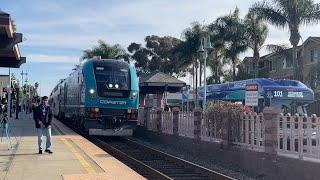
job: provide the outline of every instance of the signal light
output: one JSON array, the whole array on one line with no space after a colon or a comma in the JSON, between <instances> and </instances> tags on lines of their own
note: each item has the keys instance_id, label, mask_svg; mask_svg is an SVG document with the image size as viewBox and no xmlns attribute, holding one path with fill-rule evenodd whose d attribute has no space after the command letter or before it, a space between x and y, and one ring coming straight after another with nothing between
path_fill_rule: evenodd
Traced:
<instances>
[{"instance_id":1,"label":"signal light","mask_svg":"<svg viewBox=\"0 0 320 180\"><path fill-rule=\"evenodd\" d=\"M94 118L95 117L93 113L90 113L89 117L92 118Z\"/></svg>"},{"instance_id":2,"label":"signal light","mask_svg":"<svg viewBox=\"0 0 320 180\"><path fill-rule=\"evenodd\" d=\"M98 118L99 116L99 114L95 114L95 118Z\"/></svg>"}]
</instances>

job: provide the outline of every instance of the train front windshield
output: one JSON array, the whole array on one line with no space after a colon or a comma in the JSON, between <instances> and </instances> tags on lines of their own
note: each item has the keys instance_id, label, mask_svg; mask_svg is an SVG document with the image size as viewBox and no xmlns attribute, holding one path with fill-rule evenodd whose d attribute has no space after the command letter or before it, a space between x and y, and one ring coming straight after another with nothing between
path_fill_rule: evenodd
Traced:
<instances>
[{"instance_id":1,"label":"train front windshield","mask_svg":"<svg viewBox=\"0 0 320 180\"><path fill-rule=\"evenodd\" d=\"M98 95L101 97L126 97L130 88L129 68L127 67L106 66L96 66L95 69L95 76L97 85Z\"/></svg>"},{"instance_id":2,"label":"train front windshield","mask_svg":"<svg viewBox=\"0 0 320 180\"><path fill-rule=\"evenodd\" d=\"M272 99L271 102L270 106L272 107L276 107L280 113L286 114L289 113L292 115L296 114L297 112L300 116L301 115L307 114L306 107L305 109L305 104L298 102L294 100L290 100L276 99Z\"/></svg>"}]
</instances>

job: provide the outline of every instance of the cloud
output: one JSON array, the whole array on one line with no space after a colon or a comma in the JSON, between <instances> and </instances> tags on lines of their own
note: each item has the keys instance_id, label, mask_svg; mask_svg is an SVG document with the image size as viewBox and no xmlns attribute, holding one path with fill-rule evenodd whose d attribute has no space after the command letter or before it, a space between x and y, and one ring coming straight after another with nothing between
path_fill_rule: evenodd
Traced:
<instances>
[{"instance_id":1,"label":"cloud","mask_svg":"<svg viewBox=\"0 0 320 180\"><path fill-rule=\"evenodd\" d=\"M27 55L28 62L37 63L59 63L74 64L78 64L79 62L79 57L75 56L56 56L52 55L52 56L40 54L29 54L31 55Z\"/></svg>"},{"instance_id":2,"label":"cloud","mask_svg":"<svg viewBox=\"0 0 320 180\"><path fill-rule=\"evenodd\" d=\"M32 18L23 22L19 25L27 38L26 44L34 46L41 46L52 47L56 46L70 48L84 48L97 43L97 39L104 39L111 43L120 43L125 49L132 41L142 43L145 36L154 34L162 36L168 35L180 38L182 30L189 27L191 22L196 21L202 22L205 18L205 23L212 22L215 18L233 10L236 6L236 1L230 0L218 4L212 1L201 0L196 3L190 0L188 1L152 1L143 0L139 1L127 1L123 3L99 1L94 4L88 2L80 3L70 9L70 2L63 6L54 4L49 6L54 7L54 16L50 16L53 10L49 9L45 17ZM33 10L37 13L45 13L46 8L36 6ZM242 6L247 3L242 3Z\"/></svg>"}]
</instances>

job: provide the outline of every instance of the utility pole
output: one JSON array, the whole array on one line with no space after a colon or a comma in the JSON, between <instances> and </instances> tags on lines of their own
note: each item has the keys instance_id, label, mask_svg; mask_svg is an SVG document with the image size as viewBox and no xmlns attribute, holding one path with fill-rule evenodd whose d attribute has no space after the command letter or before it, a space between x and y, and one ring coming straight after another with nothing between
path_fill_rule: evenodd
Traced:
<instances>
[{"instance_id":1,"label":"utility pole","mask_svg":"<svg viewBox=\"0 0 320 180\"><path fill-rule=\"evenodd\" d=\"M28 94L30 93L30 89L29 89L31 87L29 86L27 87L28 80L27 76L25 82L26 90L25 88L26 94L25 92L26 96L26 114L28 114L29 99L30 96ZM29 90L29 91L28 93L28 88Z\"/></svg>"},{"instance_id":2,"label":"utility pole","mask_svg":"<svg viewBox=\"0 0 320 180\"><path fill-rule=\"evenodd\" d=\"M7 115L9 119L11 116L10 117L11 113L11 72L9 67L9 85L7 85L7 92L8 96L7 103Z\"/></svg>"}]
</instances>

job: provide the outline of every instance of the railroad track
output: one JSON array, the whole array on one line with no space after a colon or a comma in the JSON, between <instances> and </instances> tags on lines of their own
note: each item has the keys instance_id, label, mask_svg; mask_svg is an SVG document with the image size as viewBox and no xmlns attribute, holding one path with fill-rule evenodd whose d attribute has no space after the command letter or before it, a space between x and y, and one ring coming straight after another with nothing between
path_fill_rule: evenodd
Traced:
<instances>
[{"instance_id":1,"label":"railroad track","mask_svg":"<svg viewBox=\"0 0 320 180\"><path fill-rule=\"evenodd\" d=\"M118 159L143 176L148 179L181 179L186 180L203 179L226 180L233 180L233 178L227 176L208 169L187 161L168 154L152 148L146 146L134 141L130 140L126 138L116 137L98 137L90 136L86 133L74 127L67 123L63 122L69 127L81 135L88 139L113 156Z\"/></svg>"},{"instance_id":2,"label":"railroad track","mask_svg":"<svg viewBox=\"0 0 320 180\"><path fill-rule=\"evenodd\" d=\"M224 175L210 170L206 168L199 166L195 164L160 151L146 146L139 143L126 138L117 138L99 137L99 139L108 144L109 148L109 152L117 154L116 156L122 156L124 159L129 157L160 173L163 177L155 177L158 179L181 179L185 180L192 179L204 179L227 180L234 179Z\"/></svg>"}]
</instances>

